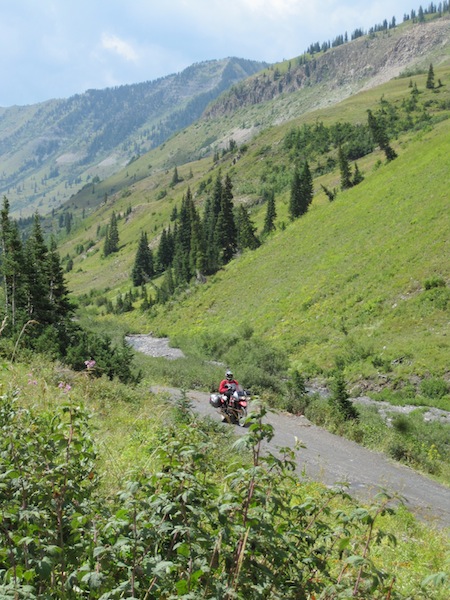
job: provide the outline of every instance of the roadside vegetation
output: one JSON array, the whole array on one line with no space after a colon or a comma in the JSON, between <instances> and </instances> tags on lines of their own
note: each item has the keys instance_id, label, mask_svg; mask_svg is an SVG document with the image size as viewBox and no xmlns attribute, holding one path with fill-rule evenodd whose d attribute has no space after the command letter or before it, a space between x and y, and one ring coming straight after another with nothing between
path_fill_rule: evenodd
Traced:
<instances>
[{"instance_id":1,"label":"roadside vegetation","mask_svg":"<svg viewBox=\"0 0 450 600\"><path fill-rule=\"evenodd\" d=\"M0 370L1 400L1 518L0 589L3 598L169 598L211 595L223 598L340 597L445 600L448 582L445 566L449 549L447 535L415 521L397 499L382 493L372 506L357 505L342 488L328 489L292 474L293 449L285 449L279 457L261 455L261 442L272 435L271 428L262 424L256 413L245 437L237 441L218 424L194 416L185 400L172 407L164 398L148 395L149 379L134 387L71 370L54 363L32 360L12 362L4 356Z\"/></svg>"}]
</instances>

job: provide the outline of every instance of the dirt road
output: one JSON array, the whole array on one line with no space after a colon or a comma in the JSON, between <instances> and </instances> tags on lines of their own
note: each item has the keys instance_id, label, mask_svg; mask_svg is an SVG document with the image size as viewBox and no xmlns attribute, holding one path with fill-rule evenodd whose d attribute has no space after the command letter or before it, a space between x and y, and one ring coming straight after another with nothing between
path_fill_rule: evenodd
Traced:
<instances>
[{"instance_id":1,"label":"dirt road","mask_svg":"<svg viewBox=\"0 0 450 600\"><path fill-rule=\"evenodd\" d=\"M330 486L340 482L347 482L350 493L366 501L382 489L399 494L403 497L408 509L421 519L440 528L450 527L450 489L433 481L405 466L390 460L384 455L367 449L353 442L335 435L313 424L304 417L299 417L284 413L269 413L266 418L267 422L273 425L275 433L273 440L265 447L275 454L279 447L294 447L296 438L306 446L298 452L297 471L300 477L304 474L310 478ZM201 414L220 420L218 412L209 405L209 394L195 391L188 391L187 396L191 402L193 409ZM155 393L165 392L173 399L181 397L181 390L156 386L151 389ZM245 435L246 429L225 424L224 427L233 427L237 435Z\"/></svg>"},{"instance_id":2,"label":"dirt road","mask_svg":"<svg viewBox=\"0 0 450 600\"><path fill-rule=\"evenodd\" d=\"M350 493L364 500L373 496L381 489L400 494L410 510L420 518L441 528L450 528L450 489L441 485L405 466L390 460L384 455L367 449L353 442L335 435L313 424L305 418L283 413L268 413L267 422L273 425L275 434L267 449L274 453L281 447L294 447L296 438L306 446L298 452L297 469L300 478L303 473L310 478L328 485L344 482L348 484ZM152 356L162 356L174 360L183 355L180 350L169 347L169 340L155 338L145 335L131 336L127 339L136 349ZM209 394L190 390L187 394L192 403L193 409L204 415L220 419L219 413L209 405ZM181 396L181 390L156 386L151 390L156 393L165 392L172 400ZM229 425L223 427L233 427L237 435L246 434L246 429Z\"/></svg>"}]
</instances>

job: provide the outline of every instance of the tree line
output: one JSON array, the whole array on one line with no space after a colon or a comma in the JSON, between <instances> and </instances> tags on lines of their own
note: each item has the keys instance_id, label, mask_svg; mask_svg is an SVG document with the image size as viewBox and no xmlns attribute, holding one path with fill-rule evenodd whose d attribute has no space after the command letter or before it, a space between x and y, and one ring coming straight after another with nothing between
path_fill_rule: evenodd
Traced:
<instances>
[{"instance_id":1,"label":"tree line","mask_svg":"<svg viewBox=\"0 0 450 600\"><path fill-rule=\"evenodd\" d=\"M191 281L193 277L200 278L214 273L229 262L237 252L247 248L254 249L260 245L260 241L256 235L256 228L251 219L248 209L243 205L235 208L233 202L232 182L228 173L223 179L219 172L214 184L213 192L206 202L202 216L194 203L192 192L189 186L182 200L180 208L172 214L173 225L163 229L157 249L154 253L150 249L146 232L141 233L132 273L132 280L135 287L144 284L154 276L166 272L161 286L156 295L160 301L166 301L177 287Z\"/></svg>"},{"instance_id":2,"label":"tree line","mask_svg":"<svg viewBox=\"0 0 450 600\"><path fill-rule=\"evenodd\" d=\"M117 348L113 346L110 338L105 335L99 336L83 330L74 320L75 304L71 301L55 240L51 239L48 245L45 240L39 215L35 213L28 236L23 241L17 221L11 218L9 201L5 195L0 213L0 278L2 285L3 304L0 310L1 326L0 353L12 357L24 347L45 354L53 359L60 359L76 370L86 369L86 361L94 360L96 367L93 373L99 376L104 374L111 378L116 377L125 382L137 381L141 375L132 373L132 350L125 343Z\"/></svg>"},{"instance_id":3,"label":"tree line","mask_svg":"<svg viewBox=\"0 0 450 600\"><path fill-rule=\"evenodd\" d=\"M403 22L411 21L415 23L424 23L426 15L432 15L436 14L442 17L442 14L450 12L450 4L448 0L437 3L430 2L426 8L419 6L418 10L412 9L409 14L405 13L403 17ZM312 55L321 52L325 52L330 49L347 43L349 39L348 33L346 31L345 34L336 36L332 42L328 41L311 43L305 53ZM395 16L390 20L384 19L382 23L377 24L373 26L366 32L361 28L356 28L352 33L350 37L352 41L367 34L372 36L377 33L394 29L397 25Z\"/></svg>"}]
</instances>

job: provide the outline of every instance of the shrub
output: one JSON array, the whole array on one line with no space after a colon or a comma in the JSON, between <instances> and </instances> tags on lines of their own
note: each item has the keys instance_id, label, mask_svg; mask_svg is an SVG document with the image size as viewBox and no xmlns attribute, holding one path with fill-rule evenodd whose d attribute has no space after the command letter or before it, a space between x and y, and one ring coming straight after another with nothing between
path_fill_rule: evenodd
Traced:
<instances>
[{"instance_id":1,"label":"shrub","mask_svg":"<svg viewBox=\"0 0 450 600\"><path fill-rule=\"evenodd\" d=\"M398 414L393 417L392 421L392 425L394 429L398 432L403 434L410 433L413 428L410 421L406 415Z\"/></svg>"},{"instance_id":2,"label":"shrub","mask_svg":"<svg viewBox=\"0 0 450 600\"><path fill-rule=\"evenodd\" d=\"M442 287L446 287L446 284L444 279L440 276L434 275L424 281L424 286L425 290L428 290L434 288Z\"/></svg>"},{"instance_id":3,"label":"shrub","mask_svg":"<svg viewBox=\"0 0 450 600\"><path fill-rule=\"evenodd\" d=\"M348 393L346 389L346 384L343 372L338 368L334 373L331 383L332 394L329 400L330 404L337 413L337 417L341 420L353 419L358 419L359 415L358 411L351 401Z\"/></svg>"},{"instance_id":4,"label":"shrub","mask_svg":"<svg viewBox=\"0 0 450 600\"><path fill-rule=\"evenodd\" d=\"M221 442L197 424L179 422L163 429L156 452L159 470L139 473L134 480L125 480L119 494L101 506L96 496L95 453L86 423L86 416L81 410L67 407L61 413L37 417L26 411L16 411L8 400L0 405L0 425L4 434L0 440L3 480L2 504L7 526L0 543L0 596L6 598L144 598L244 598L250 600L273 598L346 597L383 599L391 595L392 577L383 573L369 552L381 544L386 548L396 539L383 529L381 516L393 513L393 499L383 493L372 506L358 507L342 489L327 489L315 494L292 477L294 453L285 449L283 459L261 451L261 445L273 438L273 427L261 424L265 413L255 415L247 435L235 443L235 454L252 456L254 460L229 467L224 477L218 477L214 460L221 452Z\"/></svg>"},{"instance_id":5,"label":"shrub","mask_svg":"<svg viewBox=\"0 0 450 600\"><path fill-rule=\"evenodd\" d=\"M310 399L307 393L304 377L296 370L294 370L286 385L288 391L284 395L280 403L280 408L281 408L293 414L304 414L310 402Z\"/></svg>"},{"instance_id":6,"label":"shrub","mask_svg":"<svg viewBox=\"0 0 450 600\"><path fill-rule=\"evenodd\" d=\"M447 395L450 391L450 387L448 383L444 380L440 378L436 377L432 377L422 380L420 386L420 390L423 395L429 398L434 399L438 399L442 398Z\"/></svg>"}]
</instances>

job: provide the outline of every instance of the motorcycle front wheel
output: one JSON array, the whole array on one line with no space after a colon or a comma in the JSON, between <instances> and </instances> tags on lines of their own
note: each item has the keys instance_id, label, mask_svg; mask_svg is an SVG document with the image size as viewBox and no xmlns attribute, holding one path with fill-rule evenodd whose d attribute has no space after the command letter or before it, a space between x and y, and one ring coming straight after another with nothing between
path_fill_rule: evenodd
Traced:
<instances>
[{"instance_id":1,"label":"motorcycle front wheel","mask_svg":"<svg viewBox=\"0 0 450 600\"><path fill-rule=\"evenodd\" d=\"M246 425L246 420L248 415L247 408L245 407L240 407L238 411L237 410L236 420L236 424L240 426L241 427L245 427Z\"/></svg>"}]
</instances>

